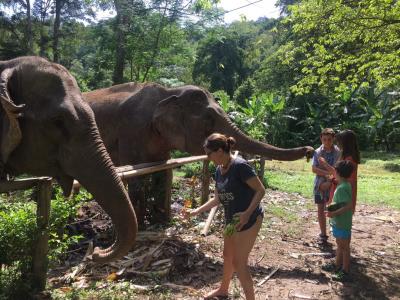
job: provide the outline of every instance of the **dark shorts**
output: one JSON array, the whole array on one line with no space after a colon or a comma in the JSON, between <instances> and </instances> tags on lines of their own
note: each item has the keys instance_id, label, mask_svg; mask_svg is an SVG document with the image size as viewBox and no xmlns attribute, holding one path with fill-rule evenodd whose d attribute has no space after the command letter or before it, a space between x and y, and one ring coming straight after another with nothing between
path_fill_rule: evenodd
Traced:
<instances>
[{"instance_id":1,"label":"dark shorts","mask_svg":"<svg viewBox=\"0 0 400 300\"><path fill-rule=\"evenodd\" d=\"M248 222L248 223L245 224L240 231L241 232L246 230L250 228L256 223L258 216L264 217L264 213L262 210L262 212L256 215L255 216L255 217L252 216Z\"/></svg>"},{"instance_id":2,"label":"dark shorts","mask_svg":"<svg viewBox=\"0 0 400 300\"><path fill-rule=\"evenodd\" d=\"M326 204L328 202L329 198L329 193L328 195L324 195L323 198L319 193L318 195L314 195L314 200L315 204Z\"/></svg>"}]
</instances>

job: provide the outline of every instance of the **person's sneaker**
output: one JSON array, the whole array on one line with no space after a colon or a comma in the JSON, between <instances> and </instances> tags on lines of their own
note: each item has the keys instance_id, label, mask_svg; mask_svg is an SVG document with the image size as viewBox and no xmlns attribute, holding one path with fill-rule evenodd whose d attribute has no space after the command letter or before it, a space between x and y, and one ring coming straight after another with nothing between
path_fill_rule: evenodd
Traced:
<instances>
[{"instance_id":1,"label":"person's sneaker","mask_svg":"<svg viewBox=\"0 0 400 300\"><path fill-rule=\"evenodd\" d=\"M332 261L327 263L321 266L321 269L327 272L336 272L340 270L340 267L337 267L335 263L335 262Z\"/></svg>"},{"instance_id":2,"label":"person's sneaker","mask_svg":"<svg viewBox=\"0 0 400 300\"><path fill-rule=\"evenodd\" d=\"M326 235L319 234L317 238L317 243L320 244L326 244L328 239L328 236Z\"/></svg>"},{"instance_id":3,"label":"person's sneaker","mask_svg":"<svg viewBox=\"0 0 400 300\"><path fill-rule=\"evenodd\" d=\"M346 272L342 270L338 270L335 274L332 275L332 279L333 281L346 282L350 282L352 281L350 276L349 273Z\"/></svg>"}]
</instances>

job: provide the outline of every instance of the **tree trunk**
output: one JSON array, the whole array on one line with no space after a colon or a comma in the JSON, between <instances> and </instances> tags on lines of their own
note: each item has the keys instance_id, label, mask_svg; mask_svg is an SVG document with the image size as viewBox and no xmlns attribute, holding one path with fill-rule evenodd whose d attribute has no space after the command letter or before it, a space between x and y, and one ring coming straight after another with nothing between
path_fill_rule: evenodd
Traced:
<instances>
[{"instance_id":1,"label":"tree trunk","mask_svg":"<svg viewBox=\"0 0 400 300\"><path fill-rule=\"evenodd\" d=\"M27 35L26 40L27 38L27 44L28 54L32 54L34 53L33 49L33 45L32 28L31 11L30 4L30 0L26 0L27 12Z\"/></svg>"},{"instance_id":2,"label":"tree trunk","mask_svg":"<svg viewBox=\"0 0 400 300\"><path fill-rule=\"evenodd\" d=\"M167 5L166 5L162 16L160 18L159 28L158 29L155 41L154 40L153 51L150 63L146 69L145 73L143 77L142 82L145 82L147 79L148 74L150 70L154 65L155 60L159 51L159 46L161 34L164 26L164 21L167 9Z\"/></svg>"},{"instance_id":3,"label":"tree trunk","mask_svg":"<svg viewBox=\"0 0 400 300\"><path fill-rule=\"evenodd\" d=\"M125 62L126 51L125 47L126 39L126 33L129 14L128 16L127 10L128 4L123 0L114 0L114 3L117 15L116 18L116 29L115 27L116 35L116 51L115 64L113 76L113 85L123 83L123 77Z\"/></svg>"},{"instance_id":4,"label":"tree trunk","mask_svg":"<svg viewBox=\"0 0 400 300\"><path fill-rule=\"evenodd\" d=\"M63 5L63 0L55 0L55 8L56 6L55 13L55 19L53 29L53 61L57 63L59 62L59 48L58 50L59 38L60 23L61 13L61 9Z\"/></svg>"}]
</instances>

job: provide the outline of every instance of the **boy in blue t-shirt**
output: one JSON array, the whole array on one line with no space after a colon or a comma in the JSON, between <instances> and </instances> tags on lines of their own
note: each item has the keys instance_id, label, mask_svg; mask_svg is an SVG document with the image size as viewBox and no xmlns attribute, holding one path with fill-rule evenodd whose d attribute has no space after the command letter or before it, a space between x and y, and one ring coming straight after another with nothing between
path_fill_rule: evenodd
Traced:
<instances>
[{"instance_id":1,"label":"boy in blue t-shirt","mask_svg":"<svg viewBox=\"0 0 400 300\"><path fill-rule=\"evenodd\" d=\"M326 204L329 199L329 193L331 185L331 176L329 171L320 164L319 159L322 156L329 165L334 166L340 156L340 151L338 147L333 144L335 133L333 129L329 128L325 128L320 134L321 146L315 150L312 163L312 170L316 175L314 182L314 200L318 208L318 221L320 229L320 233L318 237L318 242L323 243L327 242L325 208Z\"/></svg>"}]
</instances>

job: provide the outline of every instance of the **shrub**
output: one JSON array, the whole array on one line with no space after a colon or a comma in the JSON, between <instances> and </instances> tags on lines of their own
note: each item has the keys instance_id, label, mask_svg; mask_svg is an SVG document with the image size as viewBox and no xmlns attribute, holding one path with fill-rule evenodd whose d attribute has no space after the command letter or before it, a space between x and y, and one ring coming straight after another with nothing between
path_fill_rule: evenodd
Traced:
<instances>
[{"instance_id":1,"label":"shrub","mask_svg":"<svg viewBox=\"0 0 400 300\"><path fill-rule=\"evenodd\" d=\"M32 287L30 283L32 260L32 255L37 235L36 214L36 202L30 201L31 195L36 193L31 191L31 193L23 193L24 197L17 199L12 199L12 203L7 200L0 199L0 299L26 299ZM65 201L60 188L56 188L54 198L51 203L51 210L49 224L49 263L52 264L60 260L68 248L79 240L80 236L70 236L66 230L67 225L76 215L78 207L81 205L83 199L91 198L87 192L83 191L71 199Z\"/></svg>"}]
</instances>

